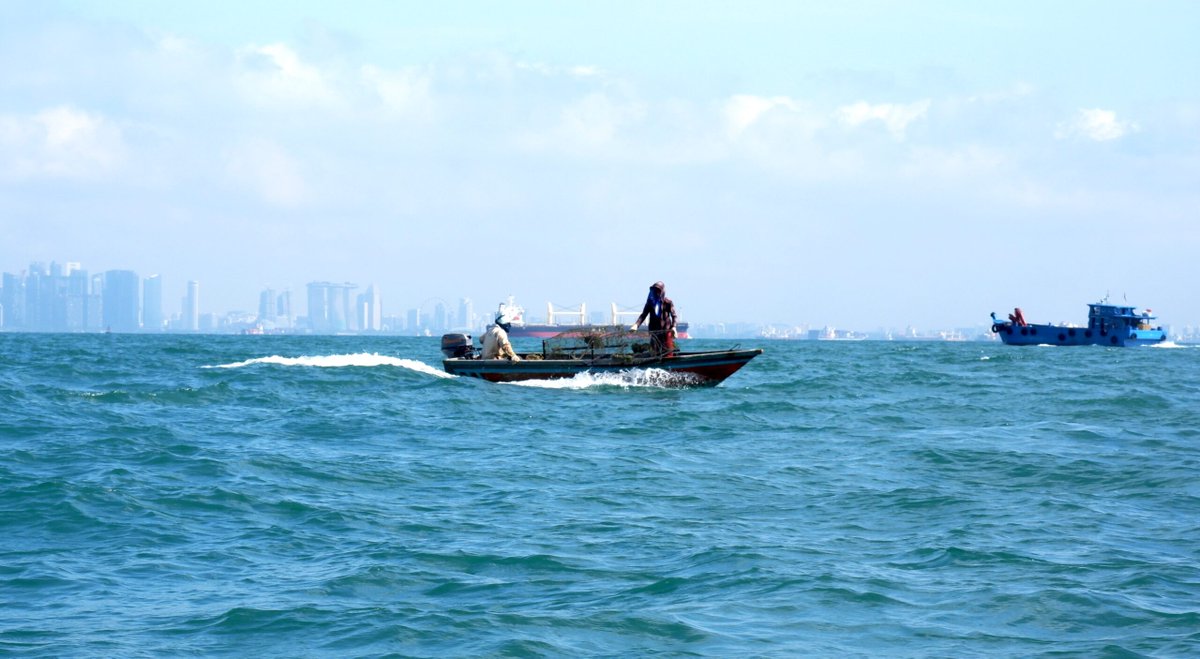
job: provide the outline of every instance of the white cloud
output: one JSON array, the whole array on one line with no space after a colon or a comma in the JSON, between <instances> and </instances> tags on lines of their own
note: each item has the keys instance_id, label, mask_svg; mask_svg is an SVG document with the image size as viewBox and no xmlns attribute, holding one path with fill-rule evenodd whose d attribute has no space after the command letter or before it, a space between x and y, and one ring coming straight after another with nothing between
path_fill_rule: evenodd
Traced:
<instances>
[{"instance_id":1,"label":"white cloud","mask_svg":"<svg viewBox=\"0 0 1200 659\"><path fill-rule=\"evenodd\" d=\"M296 104L335 104L339 97L319 69L301 60L299 56L285 44L278 43L264 46L254 46L244 49L239 53L238 62L241 69L238 75L238 82L244 94L255 101L268 105L278 104L291 107Z\"/></svg>"},{"instance_id":2,"label":"white cloud","mask_svg":"<svg viewBox=\"0 0 1200 659\"><path fill-rule=\"evenodd\" d=\"M519 71L528 71L544 77L553 77L564 76L581 79L602 77L604 73L599 67L592 65L557 66L543 62L518 61L511 63L511 67Z\"/></svg>"},{"instance_id":3,"label":"white cloud","mask_svg":"<svg viewBox=\"0 0 1200 659\"><path fill-rule=\"evenodd\" d=\"M86 112L69 106L61 106L44 110L32 116L0 116L0 174L7 178L64 178L85 179L101 177L112 172L126 159L126 149L120 128L102 116Z\"/></svg>"},{"instance_id":4,"label":"white cloud","mask_svg":"<svg viewBox=\"0 0 1200 659\"><path fill-rule=\"evenodd\" d=\"M1056 130L1055 137L1059 139L1081 138L1096 141L1109 141L1121 138L1130 133L1139 131L1140 127L1135 123L1124 121L1119 121L1114 111L1099 109L1080 109L1072 119L1059 125Z\"/></svg>"},{"instance_id":5,"label":"white cloud","mask_svg":"<svg viewBox=\"0 0 1200 659\"><path fill-rule=\"evenodd\" d=\"M283 207L294 207L300 205L307 198L305 182L295 161L284 149L273 143L261 140L256 140L236 146L227 157L227 172L235 184L251 191L270 204Z\"/></svg>"},{"instance_id":6,"label":"white cloud","mask_svg":"<svg viewBox=\"0 0 1200 659\"><path fill-rule=\"evenodd\" d=\"M888 103L872 105L862 101L839 108L835 114L836 119L845 126L856 127L868 122L881 121L896 140L904 140L908 125L925 116L931 104L930 100L925 99L909 104L892 104Z\"/></svg>"},{"instance_id":7,"label":"white cloud","mask_svg":"<svg viewBox=\"0 0 1200 659\"><path fill-rule=\"evenodd\" d=\"M567 134L575 137L577 141L590 144L599 144L611 141L622 126L635 121L645 116L645 108L640 104L615 102L603 93L592 93L565 109L562 115L563 127Z\"/></svg>"},{"instance_id":8,"label":"white cloud","mask_svg":"<svg viewBox=\"0 0 1200 659\"><path fill-rule=\"evenodd\" d=\"M725 103L724 112L727 130L730 137L736 137L756 123L767 113L777 108L795 111L799 111L799 104L788 97L765 97L750 95L734 95Z\"/></svg>"},{"instance_id":9,"label":"white cloud","mask_svg":"<svg viewBox=\"0 0 1200 659\"><path fill-rule=\"evenodd\" d=\"M387 71L372 65L366 65L361 68L361 77L363 82L380 100L389 111L403 115L427 117L432 111L432 97L430 91L431 80L429 76L415 69L406 69L398 71Z\"/></svg>"},{"instance_id":10,"label":"white cloud","mask_svg":"<svg viewBox=\"0 0 1200 659\"><path fill-rule=\"evenodd\" d=\"M574 76L580 78L588 78L602 75L601 71L598 67L585 65L578 65L569 68L569 73Z\"/></svg>"}]
</instances>

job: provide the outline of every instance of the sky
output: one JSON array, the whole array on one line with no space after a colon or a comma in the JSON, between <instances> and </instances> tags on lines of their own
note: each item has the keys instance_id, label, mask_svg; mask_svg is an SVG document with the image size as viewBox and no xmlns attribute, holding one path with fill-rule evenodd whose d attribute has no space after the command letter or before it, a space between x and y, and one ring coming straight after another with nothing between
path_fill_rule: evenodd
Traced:
<instances>
[{"instance_id":1,"label":"sky","mask_svg":"<svg viewBox=\"0 0 1200 659\"><path fill-rule=\"evenodd\" d=\"M511 296L533 312L555 305L640 306L651 283L662 279L685 321L828 325L859 329L972 327L1020 305L1031 322L1083 322L1087 304L1103 298L1151 309L1167 325L1200 325L1200 38L1200 4L1186 0L968 3L959 1L717 2L217 2L102 1L0 2L0 271L17 272L36 261L79 262L91 272L126 268L163 277L168 309L192 279L200 282L202 311L254 310L263 287L302 292L310 280L378 286L387 314L469 296L482 311Z\"/></svg>"}]
</instances>

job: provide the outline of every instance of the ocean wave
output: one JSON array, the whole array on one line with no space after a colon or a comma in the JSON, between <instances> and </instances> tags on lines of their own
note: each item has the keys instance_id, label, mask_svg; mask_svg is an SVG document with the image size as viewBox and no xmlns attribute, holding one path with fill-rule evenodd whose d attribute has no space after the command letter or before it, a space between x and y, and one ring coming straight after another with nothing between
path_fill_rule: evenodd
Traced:
<instances>
[{"instance_id":1,"label":"ocean wave","mask_svg":"<svg viewBox=\"0 0 1200 659\"><path fill-rule=\"evenodd\" d=\"M619 387L624 389L637 388L675 388L698 385L701 379L689 373L671 372L661 369L632 369L616 372L605 372L601 373L585 372L570 378L547 380L531 380L507 383L518 386L548 389L586 389L598 387Z\"/></svg>"},{"instance_id":2,"label":"ocean wave","mask_svg":"<svg viewBox=\"0 0 1200 659\"><path fill-rule=\"evenodd\" d=\"M398 358L374 353L357 353L353 354L343 354L288 357L275 355L250 359L238 362L216 365L206 365L201 368L210 369L218 368L227 369L240 368L258 365L294 366L328 368L392 366L407 369L441 378L451 378L456 377L418 360Z\"/></svg>"}]
</instances>

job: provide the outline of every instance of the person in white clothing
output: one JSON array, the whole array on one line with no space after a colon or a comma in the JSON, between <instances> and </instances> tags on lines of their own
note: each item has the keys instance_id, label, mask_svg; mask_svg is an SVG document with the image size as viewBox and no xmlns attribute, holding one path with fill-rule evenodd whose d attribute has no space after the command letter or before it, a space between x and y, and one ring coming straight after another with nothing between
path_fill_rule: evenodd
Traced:
<instances>
[{"instance_id":1,"label":"person in white clothing","mask_svg":"<svg viewBox=\"0 0 1200 659\"><path fill-rule=\"evenodd\" d=\"M504 358L514 361L520 361L520 357L514 351L508 338L507 332L511 325L511 320L503 314L499 314L495 319L495 323L487 330L482 338L482 359L500 359Z\"/></svg>"}]
</instances>

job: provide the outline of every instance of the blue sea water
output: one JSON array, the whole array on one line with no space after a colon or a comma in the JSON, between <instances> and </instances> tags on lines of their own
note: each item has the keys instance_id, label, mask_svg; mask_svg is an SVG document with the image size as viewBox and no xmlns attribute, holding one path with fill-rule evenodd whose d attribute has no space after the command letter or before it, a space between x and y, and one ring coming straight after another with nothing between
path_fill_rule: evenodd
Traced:
<instances>
[{"instance_id":1,"label":"blue sea water","mask_svg":"<svg viewBox=\"0 0 1200 659\"><path fill-rule=\"evenodd\" d=\"M541 385L494 384L442 374L437 338L161 336L0 334L0 653L24 656L756 656L1200 656L1200 349L1017 348L985 343L753 342L766 352L717 388L669 389L646 378L586 378ZM733 342L691 341L691 347L728 347Z\"/></svg>"}]
</instances>

